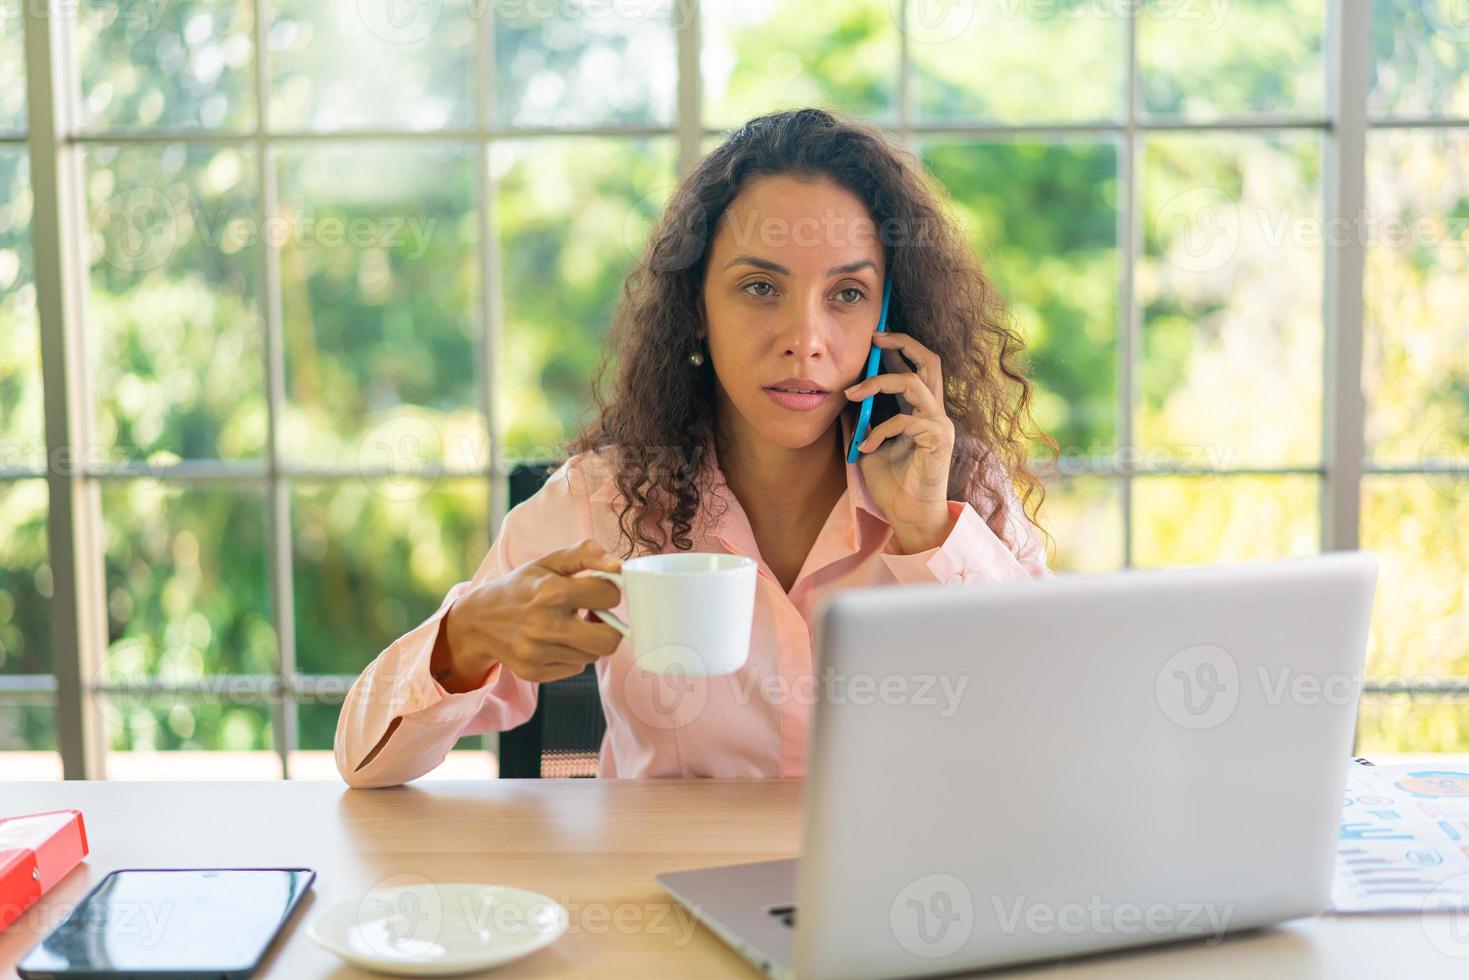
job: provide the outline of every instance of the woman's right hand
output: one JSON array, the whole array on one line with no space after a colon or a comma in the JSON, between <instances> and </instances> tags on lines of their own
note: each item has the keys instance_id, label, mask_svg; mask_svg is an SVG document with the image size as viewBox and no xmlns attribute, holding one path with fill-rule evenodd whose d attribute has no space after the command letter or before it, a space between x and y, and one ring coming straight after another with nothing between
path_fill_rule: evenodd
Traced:
<instances>
[{"instance_id":1,"label":"woman's right hand","mask_svg":"<svg viewBox=\"0 0 1469 980\"><path fill-rule=\"evenodd\" d=\"M589 538L573 546L556 550L468 591L456 599L442 621L431 669L437 679L445 668L451 672L439 681L451 692L477 688L497 660L520 679L546 683L581 673L586 665L615 652L623 637L615 628L583 614L581 610L612 609L621 600L617 585L597 576L574 576L587 568L617 572L621 563L608 555L598 542Z\"/></svg>"}]
</instances>

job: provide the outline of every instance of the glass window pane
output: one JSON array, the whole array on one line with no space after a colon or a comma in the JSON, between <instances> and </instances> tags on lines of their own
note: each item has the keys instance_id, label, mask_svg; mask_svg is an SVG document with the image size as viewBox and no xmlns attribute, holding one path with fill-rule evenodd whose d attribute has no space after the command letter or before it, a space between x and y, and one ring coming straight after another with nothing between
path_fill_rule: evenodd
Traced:
<instances>
[{"instance_id":1,"label":"glass window pane","mask_svg":"<svg viewBox=\"0 0 1469 980\"><path fill-rule=\"evenodd\" d=\"M1143 248L1136 285L1142 312L1142 344L1137 411L1138 442L1152 464L1225 467L1317 464L1320 458L1323 325L1321 286L1323 262L1319 180L1321 141L1318 136L1204 135L1149 136L1143 162Z\"/></svg>"},{"instance_id":2,"label":"glass window pane","mask_svg":"<svg viewBox=\"0 0 1469 980\"><path fill-rule=\"evenodd\" d=\"M292 147L279 151L280 201L276 220L284 230L280 258L287 397L284 444L291 458L309 462L338 461L370 466L410 465L437 458L461 466L484 465L486 439L475 393L480 311L475 158L470 147L456 145L372 144L310 148Z\"/></svg>"},{"instance_id":3,"label":"glass window pane","mask_svg":"<svg viewBox=\"0 0 1469 980\"><path fill-rule=\"evenodd\" d=\"M897 117L895 94L899 60L898 6L888 0L806 0L796 11L791 5L770 0L746 0L736 3L703 3L700 8L703 121L706 126L735 128L756 115L799 106L820 105L870 119L891 120Z\"/></svg>"},{"instance_id":4,"label":"glass window pane","mask_svg":"<svg viewBox=\"0 0 1469 980\"><path fill-rule=\"evenodd\" d=\"M260 266L255 174L249 150L231 146L169 144L161 146L95 146L86 153L86 177L93 246L86 346L92 379L96 444L120 461L153 458L236 458L262 455L267 434L258 282Z\"/></svg>"},{"instance_id":5,"label":"glass window pane","mask_svg":"<svg viewBox=\"0 0 1469 980\"><path fill-rule=\"evenodd\" d=\"M1106 572L1122 567L1124 538L1121 499L1117 481L1108 477L1082 476L1046 480L1046 495L1039 513L1039 524L1054 540L1054 554L1049 565L1056 572Z\"/></svg>"},{"instance_id":6,"label":"glass window pane","mask_svg":"<svg viewBox=\"0 0 1469 980\"><path fill-rule=\"evenodd\" d=\"M0 481L0 675L51 674L52 668L50 599L52 594L52 580L47 533L48 494L45 480L29 479L10 482Z\"/></svg>"},{"instance_id":7,"label":"glass window pane","mask_svg":"<svg viewBox=\"0 0 1469 980\"><path fill-rule=\"evenodd\" d=\"M1462 463L1458 473L1398 476L1365 476L1362 484L1361 546L1377 555L1380 565L1367 665L1369 674L1407 682L1432 677L1469 674L1469 550L1469 481Z\"/></svg>"},{"instance_id":8,"label":"glass window pane","mask_svg":"<svg viewBox=\"0 0 1469 980\"><path fill-rule=\"evenodd\" d=\"M6 16L0 16L0 132L20 132L26 130L26 78L22 19L16 15L24 8L17 7Z\"/></svg>"},{"instance_id":9,"label":"glass window pane","mask_svg":"<svg viewBox=\"0 0 1469 980\"><path fill-rule=\"evenodd\" d=\"M55 710L47 695L47 702L0 700L0 783L24 781L40 781L61 780L63 773L62 762L57 748Z\"/></svg>"},{"instance_id":10,"label":"glass window pane","mask_svg":"<svg viewBox=\"0 0 1469 980\"><path fill-rule=\"evenodd\" d=\"M677 86L674 22L692 16L685 0L655 0L651 3L499 4L486 8L495 11L495 125L523 127L672 124Z\"/></svg>"},{"instance_id":11,"label":"glass window pane","mask_svg":"<svg viewBox=\"0 0 1469 980\"><path fill-rule=\"evenodd\" d=\"M1190 565L1247 561L1314 553L1319 550L1319 480L1314 476L1269 476L1137 477L1133 489L1133 558L1137 566Z\"/></svg>"},{"instance_id":12,"label":"glass window pane","mask_svg":"<svg viewBox=\"0 0 1469 980\"><path fill-rule=\"evenodd\" d=\"M152 677L174 685L221 673L267 674L275 671L279 656L270 614L263 492L249 489L185 489L141 480L105 484L102 492L109 647L98 675L106 682L124 684ZM148 696L134 690L128 697L144 699Z\"/></svg>"},{"instance_id":13,"label":"glass window pane","mask_svg":"<svg viewBox=\"0 0 1469 980\"><path fill-rule=\"evenodd\" d=\"M1117 157L1115 144L1012 142L983 144L954 140L930 140L922 146L922 162L949 191L987 271L1001 291L1028 346L1032 378L1037 384L1033 409L1040 427L1060 443L1067 455L1107 453L1115 437L1116 377L1117 250L1116 245Z\"/></svg>"},{"instance_id":14,"label":"glass window pane","mask_svg":"<svg viewBox=\"0 0 1469 980\"><path fill-rule=\"evenodd\" d=\"M347 128L426 130L469 126L474 118L472 97L476 28L474 11L489 8L467 0L403 3L393 0L362 0L352 3L322 3L317 0L273 0L269 36L271 83L270 125L273 130L329 130Z\"/></svg>"},{"instance_id":15,"label":"glass window pane","mask_svg":"<svg viewBox=\"0 0 1469 980\"><path fill-rule=\"evenodd\" d=\"M1053 2L1023 3L1012 0L974 0L965 3L923 1L890 6L908 9L908 35L918 113L924 121L975 120L1023 123L1042 121L1085 121L1120 118L1124 111L1126 4Z\"/></svg>"},{"instance_id":16,"label":"glass window pane","mask_svg":"<svg viewBox=\"0 0 1469 980\"><path fill-rule=\"evenodd\" d=\"M430 616L453 584L470 579L490 548L488 481L481 479L366 481L297 485L292 493L292 521L295 544L294 579L298 669L305 673L356 674L392 641Z\"/></svg>"},{"instance_id":17,"label":"glass window pane","mask_svg":"<svg viewBox=\"0 0 1469 980\"><path fill-rule=\"evenodd\" d=\"M560 455L560 445L573 435L592 406L590 384L623 279L639 259L654 218L674 183L676 147L671 139L627 140L578 138L494 144L490 149L504 288L499 364L494 391L502 439L509 450L536 458Z\"/></svg>"},{"instance_id":18,"label":"glass window pane","mask_svg":"<svg viewBox=\"0 0 1469 980\"><path fill-rule=\"evenodd\" d=\"M281 779L280 757L272 750L273 732L269 705L248 704L244 699L219 693L203 697L157 692L145 694L137 692L100 699L109 751L106 758L107 779L126 781Z\"/></svg>"},{"instance_id":19,"label":"glass window pane","mask_svg":"<svg viewBox=\"0 0 1469 980\"><path fill-rule=\"evenodd\" d=\"M1431 459L1458 461L1461 469L1469 454L1469 319L1464 316L1469 289L1469 131L1391 131L1373 131L1368 138L1368 211L1365 289L1363 386L1366 399L1366 452L1373 460L1402 464Z\"/></svg>"},{"instance_id":20,"label":"glass window pane","mask_svg":"<svg viewBox=\"0 0 1469 980\"><path fill-rule=\"evenodd\" d=\"M1376 759L1380 753L1401 753L1419 756L1428 753L1469 753L1469 704L1463 700L1433 695L1410 696L1405 694L1363 694L1360 707L1355 752Z\"/></svg>"},{"instance_id":21,"label":"glass window pane","mask_svg":"<svg viewBox=\"0 0 1469 980\"><path fill-rule=\"evenodd\" d=\"M75 59L80 75L82 125L95 129L168 128L246 129L254 124L253 71L253 7L237 0L188 0L184 2L76 3L69 8L76 14Z\"/></svg>"},{"instance_id":22,"label":"glass window pane","mask_svg":"<svg viewBox=\"0 0 1469 980\"><path fill-rule=\"evenodd\" d=\"M1432 116L1469 117L1469 22L1462 0L1372 0L1372 38L1373 71L1368 110L1375 115L1406 117Z\"/></svg>"},{"instance_id":23,"label":"glass window pane","mask_svg":"<svg viewBox=\"0 0 1469 980\"><path fill-rule=\"evenodd\" d=\"M341 708L340 700L329 703L312 700L304 700L298 709L298 737L301 750L311 753L325 753L334 748L335 732ZM366 652L356 669L360 670L376 653ZM296 769L297 754L293 753L292 764L293 778L301 778ZM333 767L331 774L339 779Z\"/></svg>"},{"instance_id":24,"label":"glass window pane","mask_svg":"<svg viewBox=\"0 0 1469 980\"><path fill-rule=\"evenodd\" d=\"M27 467L41 472L45 463L43 397L32 249L30 239L33 202L29 181L29 158L25 146L0 147L0 467Z\"/></svg>"},{"instance_id":25,"label":"glass window pane","mask_svg":"<svg viewBox=\"0 0 1469 980\"><path fill-rule=\"evenodd\" d=\"M1204 119L1253 115L1320 116L1324 110L1324 45L1326 3L1316 0L1167 0L1143 5L1138 25L1138 57L1144 111L1160 116Z\"/></svg>"}]
</instances>

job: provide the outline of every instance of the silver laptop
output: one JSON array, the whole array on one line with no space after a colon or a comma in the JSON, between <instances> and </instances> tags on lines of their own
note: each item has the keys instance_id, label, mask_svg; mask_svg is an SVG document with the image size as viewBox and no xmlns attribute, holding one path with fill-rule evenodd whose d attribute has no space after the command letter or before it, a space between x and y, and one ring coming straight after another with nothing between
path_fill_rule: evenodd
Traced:
<instances>
[{"instance_id":1,"label":"silver laptop","mask_svg":"<svg viewBox=\"0 0 1469 980\"><path fill-rule=\"evenodd\" d=\"M1257 563L973 586L946 585L863 588L835 595L819 611L815 706L804 793L801 859L668 872L656 880L707 926L771 977L856 978L933 975L1193 937L1215 942L1224 933L1319 913L1327 904L1376 576L1375 558L1358 552Z\"/></svg>"}]
</instances>

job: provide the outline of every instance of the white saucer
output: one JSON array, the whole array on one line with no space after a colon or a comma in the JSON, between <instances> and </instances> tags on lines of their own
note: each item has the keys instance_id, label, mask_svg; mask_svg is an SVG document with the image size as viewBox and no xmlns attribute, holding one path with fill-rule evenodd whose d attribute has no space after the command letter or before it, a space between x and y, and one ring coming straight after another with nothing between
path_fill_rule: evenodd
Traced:
<instances>
[{"instance_id":1,"label":"white saucer","mask_svg":"<svg viewBox=\"0 0 1469 980\"><path fill-rule=\"evenodd\" d=\"M435 976L482 970L515 960L551 944L568 930L569 918L565 908L548 897L526 890L487 883L425 883L370 890L361 900L343 902L326 909L308 924L308 935L320 945L356 965L376 971L409 976Z\"/></svg>"}]
</instances>

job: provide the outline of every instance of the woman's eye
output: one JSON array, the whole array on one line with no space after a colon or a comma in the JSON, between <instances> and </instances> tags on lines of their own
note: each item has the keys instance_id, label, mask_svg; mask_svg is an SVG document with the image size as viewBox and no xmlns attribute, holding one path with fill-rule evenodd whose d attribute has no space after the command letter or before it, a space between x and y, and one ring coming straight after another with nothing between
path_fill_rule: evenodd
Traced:
<instances>
[{"instance_id":1,"label":"woman's eye","mask_svg":"<svg viewBox=\"0 0 1469 980\"><path fill-rule=\"evenodd\" d=\"M773 290L773 284L766 281L756 281L748 284L743 288L747 291L754 287L768 287ZM771 293L754 293L750 294L764 299L772 294Z\"/></svg>"},{"instance_id":2,"label":"woman's eye","mask_svg":"<svg viewBox=\"0 0 1469 980\"><path fill-rule=\"evenodd\" d=\"M767 298L773 295L775 288L773 284L767 281L760 280L749 283L742 287L744 291L759 298ZM847 287L837 292L842 302L847 305L855 305L865 298L865 293L858 287Z\"/></svg>"}]
</instances>

